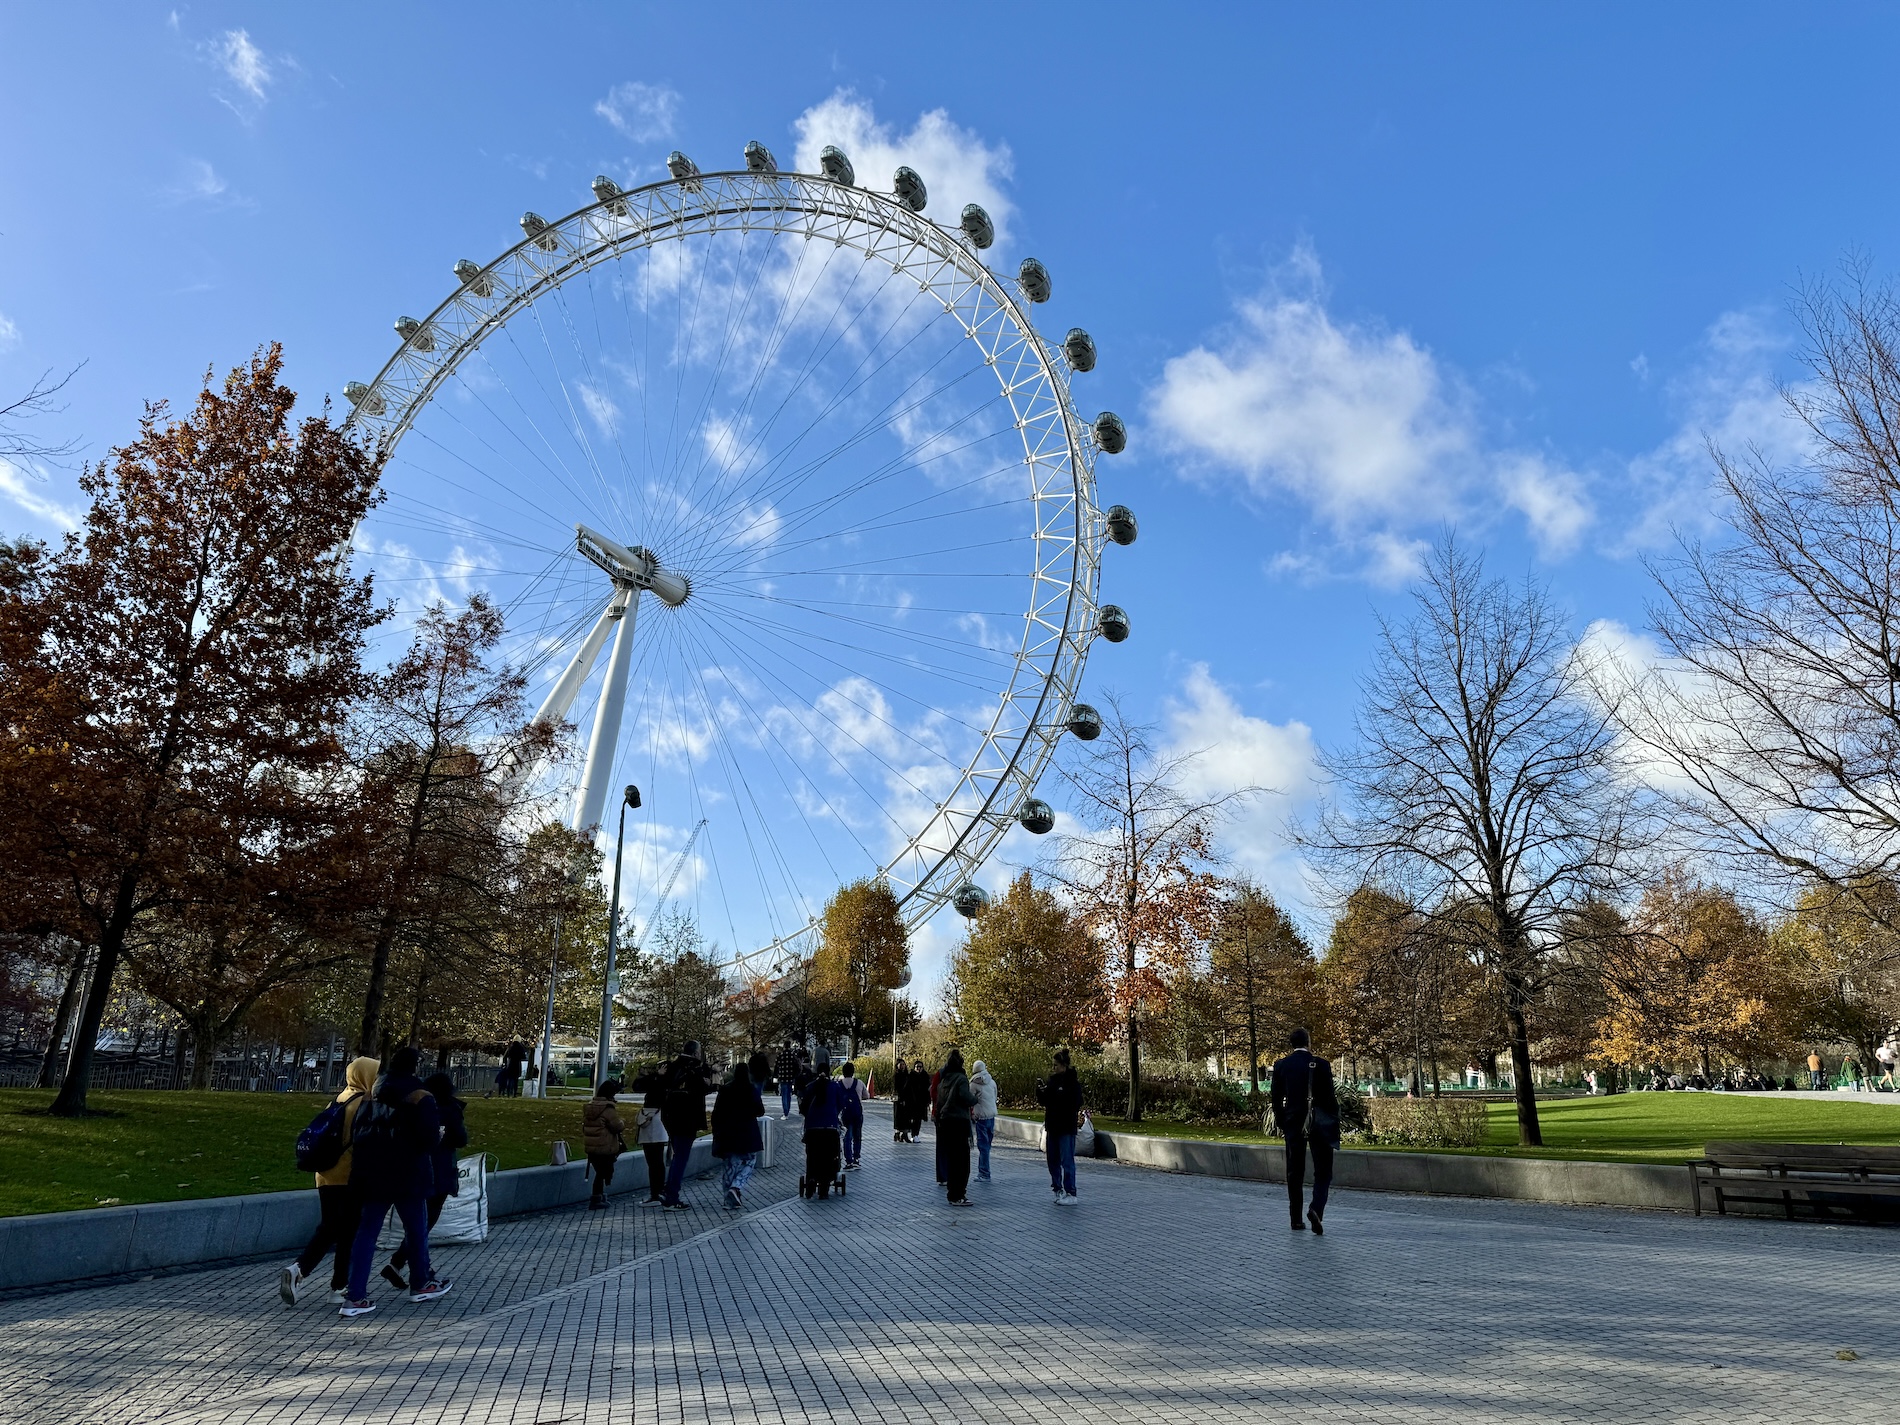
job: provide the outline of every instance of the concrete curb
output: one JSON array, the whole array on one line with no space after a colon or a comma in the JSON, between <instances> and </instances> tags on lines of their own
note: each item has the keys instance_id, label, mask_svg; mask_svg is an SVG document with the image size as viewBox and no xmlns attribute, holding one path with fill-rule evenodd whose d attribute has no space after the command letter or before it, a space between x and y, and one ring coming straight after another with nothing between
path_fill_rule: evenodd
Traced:
<instances>
[{"instance_id":1,"label":"concrete curb","mask_svg":"<svg viewBox=\"0 0 1900 1425\"><path fill-rule=\"evenodd\" d=\"M56 1285L297 1251L309 1239L320 1218L316 1192L312 1189L0 1218L0 1292ZM584 1162L498 1172L487 1179L491 1220L574 1205L588 1199L591 1189ZM635 1147L619 1160L610 1193L616 1196L648 1186L645 1158ZM688 1176L698 1176L716 1167L709 1136L699 1137L688 1161Z\"/></svg>"}]
</instances>

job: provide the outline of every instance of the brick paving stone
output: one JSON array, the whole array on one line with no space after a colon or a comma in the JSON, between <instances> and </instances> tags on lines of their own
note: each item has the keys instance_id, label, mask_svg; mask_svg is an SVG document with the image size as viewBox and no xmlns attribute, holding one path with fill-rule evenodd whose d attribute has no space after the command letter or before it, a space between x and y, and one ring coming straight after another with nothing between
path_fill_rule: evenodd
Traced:
<instances>
[{"instance_id":1,"label":"brick paving stone","mask_svg":"<svg viewBox=\"0 0 1900 1425\"><path fill-rule=\"evenodd\" d=\"M794 1163L756 1178L747 1213L561 1212L499 1224L485 1247L443 1250L458 1290L432 1308L401 1303L353 1324L320 1307L281 1308L266 1266L238 1267L0 1302L0 1420L239 1425L452 1421L483 1425L877 1422L1195 1422L1300 1417L1337 1422L1834 1422L1881 1417L1900 1386L1900 1332L1886 1306L1900 1287L1900 1236L1889 1230L1450 1199L1340 1194L1323 1239L1287 1231L1281 1189L1084 1163L1080 1208L1052 1207L1038 1154L999 1147L995 1182L972 1184L973 1209L949 1209L931 1183L931 1145L892 1145L875 1125L847 1198L817 1204L792 1197ZM712 1205L717 1183L702 1182L694 1195Z\"/></svg>"}]
</instances>

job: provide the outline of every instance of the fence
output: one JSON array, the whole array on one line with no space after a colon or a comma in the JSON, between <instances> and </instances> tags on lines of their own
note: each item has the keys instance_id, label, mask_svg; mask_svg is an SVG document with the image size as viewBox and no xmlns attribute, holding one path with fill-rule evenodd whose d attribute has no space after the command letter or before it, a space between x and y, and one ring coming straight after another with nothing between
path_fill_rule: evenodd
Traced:
<instances>
[{"instance_id":1,"label":"fence","mask_svg":"<svg viewBox=\"0 0 1900 1425\"><path fill-rule=\"evenodd\" d=\"M213 1063L210 1088L220 1092L329 1092L341 1086L347 1061L340 1055L326 1064L320 1056L299 1063L225 1058ZM181 1066L169 1058L104 1052L94 1055L89 1088L101 1092L132 1090L178 1090L191 1088L189 1065ZM458 1091L493 1089L500 1061L477 1056L440 1070L449 1074ZM0 1054L0 1088L31 1088L37 1083L40 1067L39 1055ZM55 1069L54 1087L64 1079L64 1064ZM425 1061L424 1074L437 1071Z\"/></svg>"}]
</instances>

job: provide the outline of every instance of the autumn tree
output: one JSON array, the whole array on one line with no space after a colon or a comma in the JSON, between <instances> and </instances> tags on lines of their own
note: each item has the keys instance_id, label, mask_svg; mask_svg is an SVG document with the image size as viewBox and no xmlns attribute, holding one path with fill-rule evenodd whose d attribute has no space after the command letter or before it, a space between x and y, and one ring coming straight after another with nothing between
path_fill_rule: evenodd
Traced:
<instances>
[{"instance_id":1,"label":"autumn tree","mask_svg":"<svg viewBox=\"0 0 1900 1425\"><path fill-rule=\"evenodd\" d=\"M1617 894L1633 836L1635 797L1618 758L1613 712L1588 700L1570 636L1543 588L1528 581L1517 588L1486 576L1481 563L1446 538L1429 554L1407 618L1381 620L1376 662L1364 682L1355 744L1324 756L1336 793L1302 837L1310 852L1348 886L1373 881L1387 885L1430 919L1479 911L1486 932L1477 952L1506 1017L1521 1144L1541 1144L1532 1070L1530 1018L1544 986L1561 917L1583 901Z\"/></svg>"},{"instance_id":2,"label":"autumn tree","mask_svg":"<svg viewBox=\"0 0 1900 1425\"><path fill-rule=\"evenodd\" d=\"M646 946L624 976L622 1002L626 1010L626 1029L637 1055L656 1059L677 1054L688 1039L698 1041L709 1053L727 1034L726 1006L728 991L724 973L715 962L715 952L688 911L681 910L661 915L648 933Z\"/></svg>"},{"instance_id":3,"label":"autumn tree","mask_svg":"<svg viewBox=\"0 0 1900 1425\"><path fill-rule=\"evenodd\" d=\"M1795 911L1775 932L1775 938L1792 953L1791 969L1800 979L1800 1031L1827 1042L1850 1045L1864 1066L1874 1064L1878 1047L1900 1035L1900 890L1891 879L1868 878L1847 887L1824 884L1811 887L1801 898Z\"/></svg>"},{"instance_id":4,"label":"autumn tree","mask_svg":"<svg viewBox=\"0 0 1900 1425\"><path fill-rule=\"evenodd\" d=\"M1214 832L1227 807L1250 789L1205 799L1183 790L1193 755L1164 755L1153 746L1151 729L1128 721L1113 697L1099 738L1080 745L1080 755L1059 769L1080 831L1061 837L1047 875L1066 894L1085 928L1111 947L1109 989L1129 1054L1128 1118L1142 1117L1140 1078L1143 1016L1166 1008L1172 978L1190 967L1202 942L1213 928L1219 898Z\"/></svg>"},{"instance_id":5,"label":"autumn tree","mask_svg":"<svg viewBox=\"0 0 1900 1425\"><path fill-rule=\"evenodd\" d=\"M1270 1058L1294 1027L1306 1027L1323 1042L1327 1031L1326 993L1317 959L1299 929L1266 891L1246 880L1233 883L1220 903L1209 947L1209 981L1223 1028L1246 1044L1250 1092L1260 1092L1262 1055Z\"/></svg>"},{"instance_id":6,"label":"autumn tree","mask_svg":"<svg viewBox=\"0 0 1900 1425\"><path fill-rule=\"evenodd\" d=\"M357 731L365 771L363 801L375 817L369 875L369 963L357 1040L358 1052L377 1054L392 1031L386 1020L394 957L402 960L411 1034L420 1028L432 983L491 956L506 921L505 878L497 872L522 851L518 840L535 824L532 781L515 770L557 749L554 730L526 721L521 673L490 664L503 633L503 615L478 593L458 612L434 605L418 620L410 648L370 686Z\"/></svg>"},{"instance_id":7,"label":"autumn tree","mask_svg":"<svg viewBox=\"0 0 1900 1425\"><path fill-rule=\"evenodd\" d=\"M841 887L827 904L821 922L819 944L812 961L812 993L835 1006L854 1058L866 1033L891 1019L893 992L900 987L909 969L909 947L896 896L887 881L867 878Z\"/></svg>"},{"instance_id":8,"label":"autumn tree","mask_svg":"<svg viewBox=\"0 0 1900 1425\"><path fill-rule=\"evenodd\" d=\"M1012 880L1007 892L971 919L964 943L953 955L946 994L963 1033L1005 1032L1054 1045L1099 1045L1114 1024L1102 946L1067 905L1025 871Z\"/></svg>"},{"instance_id":9,"label":"autumn tree","mask_svg":"<svg viewBox=\"0 0 1900 1425\"><path fill-rule=\"evenodd\" d=\"M1724 888L1702 884L1675 868L1648 890L1630 920L1622 953L1605 960L1608 1009L1600 1040L1601 1053L1619 1062L1691 1060L1710 1078L1716 1055L1742 1064L1785 1052L1790 1042L1797 988L1788 963L1764 927Z\"/></svg>"},{"instance_id":10,"label":"autumn tree","mask_svg":"<svg viewBox=\"0 0 1900 1425\"><path fill-rule=\"evenodd\" d=\"M378 457L319 414L292 425L293 394L279 383L282 355L274 345L199 397L189 416L173 421L163 404L148 407L137 439L79 478L90 508L25 597L0 597L0 683L4 688L6 838L28 841L34 864L56 867L57 903L20 909L64 925L92 947L94 959L55 1113L83 1112L100 1024L124 957L154 917L188 900L210 901L203 881L221 873L198 849L237 836L261 848L326 816L306 793L332 784L349 707L363 685L360 656L364 635L380 618L367 581L352 578L342 553L376 497ZM12 634L36 623L38 636L24 640Z\"/></svg>"},{"instance_id":11,"label":"autumn tree","mask_svg":"<svg viewBox=\"0 0 1900 1425\"><path fill-rule=\"evenodd\" d=\"M1382 1083L1396 1079L1394 1060L1410 1056L1405 1010L1407 998L1394 970L1400 956L1399 943L1415 931L1421 920L1410 904L1373 886L1360 886L1349 895L1333 925L1320 967L1333 1029L1342 1051L1353 1058L1369 1058L1379 1065Z\"/></svg>"}]
</instances>

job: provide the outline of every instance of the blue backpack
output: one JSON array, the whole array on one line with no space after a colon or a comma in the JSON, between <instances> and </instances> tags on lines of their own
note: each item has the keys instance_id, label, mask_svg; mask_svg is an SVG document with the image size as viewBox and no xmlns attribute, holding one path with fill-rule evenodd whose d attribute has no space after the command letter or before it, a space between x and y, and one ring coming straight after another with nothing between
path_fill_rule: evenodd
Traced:
<instances>
[{"instance_id":1,"label":"blue backpack","mask_svg":"<svg viewBox=\"0 0 1900 1425\"><path fill-rule=\"evenodd\" d=\"M342 1157L345 1147L343 1131L346 1105L339 1099L327 1106L298 1135L295 1152L297 1166L301 1171L324 1172L334 1168Z\"/></svg>"}]
</instances>

